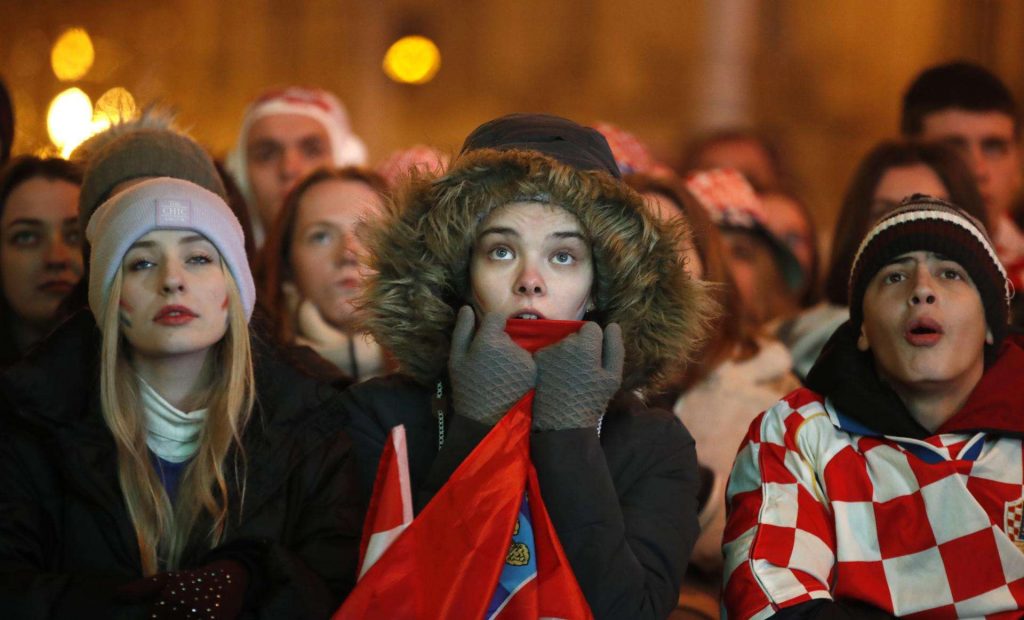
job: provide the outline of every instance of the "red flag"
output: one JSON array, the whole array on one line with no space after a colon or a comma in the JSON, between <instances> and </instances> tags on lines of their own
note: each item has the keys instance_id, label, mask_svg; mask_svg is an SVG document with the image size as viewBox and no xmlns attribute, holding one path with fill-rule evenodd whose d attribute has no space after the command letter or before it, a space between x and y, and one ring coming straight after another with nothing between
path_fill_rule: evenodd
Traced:
<instances>
[{"instance_id":1,"label":"red flag","mask_svg":"<svg viewBox=\"0 0 1024 620\"><path fill-rule=\"evenodd\" d=\"M376 562L369 566L333 619L435 618L483 618L508 555L513 530L525 492L531 513L537 561L538 576L512 595L497 617L504 619L548 617L589 620L593 617L574 576L547 513L528 451L533 397L532 389L510 410L467 457L421 513L393 540ZM524 334L530 340L522 345L531 352L579 329L580 322L509 321L509 329L518 343ZM386 448L378 474L371 507L387 504L377 496L393 497L396 477L389 473L393 468ZM375 521L365 529L364 537L388 530L394 519L384 519L377 525L375 516L367 515ZM535 327L512 327L514 323L532 323Z\"/></svg>"},{"instance_id":2,"label":"red flag","mask_svg":"<svg viewBox=\"0 0 1024 620\"><path fill-rule=\"evenodd\" d=\"M413 511L408 464L405 428L401 425L393 428L383 450L374 486L374 491L366 516L360 554L360 579L413 520Z\"/></svg>"}]
</instances>

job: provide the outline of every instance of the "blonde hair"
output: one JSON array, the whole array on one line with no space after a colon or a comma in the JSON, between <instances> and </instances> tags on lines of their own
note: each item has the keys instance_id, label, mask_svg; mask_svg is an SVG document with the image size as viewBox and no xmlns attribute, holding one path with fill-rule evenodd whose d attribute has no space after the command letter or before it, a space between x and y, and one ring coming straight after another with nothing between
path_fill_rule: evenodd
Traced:
<instances>
[{"instance_id":1,"label":"blonde hair","mask_svg":"<svg viewBox=\"0 0 1024 620\"><path fill-rule=\"evenodd\" d=\"M228 521L229 503L225 467L226 457L234 445L234 473L242 488L238 504L240 511L244 497L245 457L240 438L252 412L255 399L251 349L247 321L237 286L226 266L222 263L227 282L228 304L228 329L223 339L214 346L215 356L207 361L215 370L209 389L210 399L206 420L200 433L197 451L182 474L176 502L173 506L151 460L146 443L146 431L137 377L130 363L130 347L121 333L119 305L124 272L119 268L112 283L101 323L103 333L100 365L101 407L104 419L113 435L117 449L119 482L138 542L144 574L151 575L162 569L177 569L192 531L203 512L209 514L213 523L206 535L211 548L222 540Z\"/></svg>"}]
</instances>

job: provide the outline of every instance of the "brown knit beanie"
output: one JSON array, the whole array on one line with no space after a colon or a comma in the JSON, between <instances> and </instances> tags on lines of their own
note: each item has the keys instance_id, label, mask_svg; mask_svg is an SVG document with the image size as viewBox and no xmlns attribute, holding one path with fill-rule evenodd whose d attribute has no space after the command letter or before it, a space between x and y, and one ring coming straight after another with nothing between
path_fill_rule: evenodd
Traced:
<instances>
[{"instance_id":1,"label":"brown knit beanie","mask_svg":"<svg viewBox=\"0 0 1024 620\"><path fill-rule=\"evenodd\" d=\"M163 129L140 129L126 134L105 145L88 160L79 199L79 224L82 231L86 230L88 222L96 208L108 198L112 190L120 183L138 178L159 177L170 177L192 182L216 194L226 201L226 191L209 154L190 138L171 130Z\"/></svg>"}]
</instances>

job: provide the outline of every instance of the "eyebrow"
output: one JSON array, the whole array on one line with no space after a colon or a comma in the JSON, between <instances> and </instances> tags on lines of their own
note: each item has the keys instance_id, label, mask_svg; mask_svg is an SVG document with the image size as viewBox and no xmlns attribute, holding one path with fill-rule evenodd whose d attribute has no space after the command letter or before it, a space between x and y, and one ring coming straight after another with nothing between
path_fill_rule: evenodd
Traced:
<instances>
[{"instance_id":1,"label":"eyebrow","mask_svg":"<svg viewBox=\"0 0 1024 620\"><path fill-rule=\"evenodd\" d=\"M906 256L893 258L882 266L885 267L895 264L904 264L917 263L918 261L914 257ZM931 252L936 260L946 262L954 262L959 264L957 261L945 255L939 253Z\"/></svg>"},{"instance_id":2,"label":"eyebrow","mask_svg":"<svg viewBox=\"0 0 1024 620\"><path fill-rule=\"evenodd\" d=\"M514 229L506 227L491 227L484 230L478 235L478 239L490 234L496 234L517 237L522 236ZM554 237L560 239L565 239L572 238L584 240L582 233L578 231L558 231L547 235L549 237Z\"/></svg>"},{"instance_id":3,"label":"eyebrow","mask_svg":"<svg viewBox=\"0 0 1024 620\"><path fill-rule=\"evenodd\" d=\"M208 242L207 238L203 236L198 234L193 234L195 235L190 235L179 240L179 245L197 242Z\"/></svg>"},{"instance_id":4,"label":"eyebrow","mask_svg":"<svg viewBox=\"0 0 1024 620\"><path fill-rule=\"evenodd\" d=\"M31 218L19 218L10 222L9 226L23 225L34 226L42 226L45 224L42 220Z\"/></svg>"}]
</instances>

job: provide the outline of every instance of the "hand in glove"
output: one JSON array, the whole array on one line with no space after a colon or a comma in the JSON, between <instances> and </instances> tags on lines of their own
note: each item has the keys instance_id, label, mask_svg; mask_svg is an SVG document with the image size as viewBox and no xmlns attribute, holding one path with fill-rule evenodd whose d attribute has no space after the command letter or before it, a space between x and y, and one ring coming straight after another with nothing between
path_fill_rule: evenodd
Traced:
<instances>
[{"instance_id":1,"label":"hand in glove","mask_svg":"<svg viewBox=\"0 0 1024 620\"><path fill-rule=\"evenodd\" d=\"M234 620L242 611L249 575L243 564L234 560L220 560L195 569L161 573L148 578L135 581L121 587L118 593L119 598L127 602L153 601L149 617L156 619L177 619Z\"/></svg>"},{"instance_id":2,"label":"hand in glove","mask_svg":"<svg viewBox=\"0 0 1024 620\"><path fill-rule=\"evenodd\" d=\"M506 319L500 314L490 313L485 316L479 329L474 336L473 331L475 320L473 308L465 306L460 309L453 333L448 367L451 382L454 411L462 416L492 426L523 396L536 384L536 366L530 353L515 344L504 330Z\"/></svg>"},{"instance_id":3,"label":"hand in glove","mask_svg":"<svg viewBox=\"0 0 1024 620\"><path fill-rule=\"evenodd\" d=\"M560 430L576 428L596 428L612 397L621 385L625 353L619 325L609 324L603 332L596 323L587 322L580 330L557 343L537 351L534 357L537 365L537 384L533 410L533 428L537 430Z\"/></svg>"}]
</instances>

